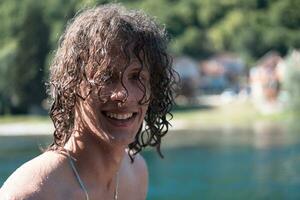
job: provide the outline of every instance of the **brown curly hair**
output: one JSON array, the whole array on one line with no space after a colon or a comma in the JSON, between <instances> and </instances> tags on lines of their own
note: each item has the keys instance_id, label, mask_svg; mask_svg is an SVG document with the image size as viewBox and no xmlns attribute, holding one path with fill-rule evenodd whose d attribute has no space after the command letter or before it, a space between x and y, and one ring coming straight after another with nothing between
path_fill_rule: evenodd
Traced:
<instances>
[{"instance_id":1,"label":"brown curly hair","mask_svg":"<svg viewBox=\"0 0 300 200\"><path fill-rule=\"evenodd\" d=\"M141 104L148 103L149 105L145 118L146 123L144 128L140 127L135 139L129 146L131 152L137 153L147 146L154 146L162 157L160 149L161 139L168 131L170 125L169 121L172 117L170 111L174 103L173 92L177 74L172 68L172 60L170 56L167 52L167 45L169 40L164 27L160 26L155 20L144 13L136 10L127 10L119 4L109 4L85 10L81 12L70 22L60 40L59 46L50 67L49 94L52 104L50 111L50 116L53 122L55 128L54 135L54 141L48 148L54 150L63 147L70 137L73 131L74 125L74 109L75 103L79 97L84 100L87 96L80 94L78 88L82 81L87 81L89 84L90 91L94 88L98 88L99 96L105 102L105 98L101 95L101 89L114 70L113 60L122 58L126 60L126 66L128 66L133 55L137 58L141 65L141 69L146 66L150 73L150 91L151 97L147 99L146 88L140 80L142 87L140 88L144 93L143 98L138 102Z\"/></svg>"}]
</instances>

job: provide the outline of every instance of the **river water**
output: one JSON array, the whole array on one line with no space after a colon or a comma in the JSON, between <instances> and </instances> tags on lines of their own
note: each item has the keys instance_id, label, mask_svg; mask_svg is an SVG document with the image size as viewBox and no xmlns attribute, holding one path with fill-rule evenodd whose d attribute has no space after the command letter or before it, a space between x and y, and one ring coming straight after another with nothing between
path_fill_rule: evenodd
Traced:
<instances>
[{"instance_id":1,"label":"river water","mask_svg":"<svg viewBox=\"0 0 300 200\"><path fill-rule=\"evenodd\" d=\"M299 129L272 123L258 123L250 127L231 127L227 125L220 127L213 127L191 130L172 131L163 141L162 148L164 159L160 158L154 150L148 150L143 153L149 168L149 191L147 200L165 200L169 199L176 200L220 199L224 200L245 199L300 199L300 134ZM40 149L51 141L51 136L0 136L0 185L2 185L6 178L20 165L40 153Z\"/></svg>"}]
</instances>

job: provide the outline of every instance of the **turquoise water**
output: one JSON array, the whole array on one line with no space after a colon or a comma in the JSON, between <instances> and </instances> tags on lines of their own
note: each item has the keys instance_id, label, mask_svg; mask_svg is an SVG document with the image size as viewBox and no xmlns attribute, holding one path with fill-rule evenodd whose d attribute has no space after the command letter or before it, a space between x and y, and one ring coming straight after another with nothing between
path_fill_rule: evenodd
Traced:
<instances>
[{"instance_id":1,"label":"turquoise water","mask_svg":"<svg viewBox=\"0 0 300 200\"><path fill-rule=\"evenodd\" d=\"M287 133L280 129L273 127L266 129L262 133L256 129L227 129L221 128L201 130L173 132L165 139L163 151L165 158L161 159L157 156L155 151L147 151L143 153L148 165L150 177L148 200L164 200L169 199L176 200L189 199L187 200L210 199L220 199L224 200L245 199L300 199L300 140L297 134L293 133ZM9 175L13 171L24 162L39 154L40 152L39 148L45 146L52 139L48 136L24 136L6 137L0 136L0 186Z\"/></svg>"}]
</instances>

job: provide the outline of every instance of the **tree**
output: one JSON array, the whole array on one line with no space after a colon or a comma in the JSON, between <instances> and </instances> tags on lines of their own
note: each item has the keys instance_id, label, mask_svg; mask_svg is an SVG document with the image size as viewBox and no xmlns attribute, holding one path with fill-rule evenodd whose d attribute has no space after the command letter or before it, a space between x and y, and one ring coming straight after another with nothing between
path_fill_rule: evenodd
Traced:
<instances>
[{"instance_id":1,"label":"tree","mask_svg":"<svg viewBox=\"0 0 300 200\"><path fill-rule=\"evenodd\" d=\"M43 85L44 77L44 63L49 50L49 46L48 42L49 38L49 26L45 23L40 5L36 3L30 3L26 10L24 19L20 26L20 33L19 31L17 46L15 60L8 70L9 78L8 80L11 93L12 93L11 100L16 113L26 113L31 106L40 106L43 99L46 97Z\"/></svg>"}]
</instances>

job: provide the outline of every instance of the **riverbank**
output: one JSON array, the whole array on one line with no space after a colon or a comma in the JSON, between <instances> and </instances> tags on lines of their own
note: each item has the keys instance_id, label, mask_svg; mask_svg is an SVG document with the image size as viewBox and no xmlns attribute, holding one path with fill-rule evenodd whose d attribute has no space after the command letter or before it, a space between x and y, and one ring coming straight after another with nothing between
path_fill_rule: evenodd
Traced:
<instances>
[{"instance_id":1,"label":"riverbank","mask_svg":"<svg viewBox=\"0 0 300 200\"><path fill-rule=\"evenodd\" d=\"M258 121L264 121L281 122L289 120L290 115L286 113L279 113L271 115L265 115L261 114L254 108L250 102L234 102L232 103L221 106L208 108L180 109L173 112L173 118L171 121L172 126L171 130L195 129L211 127L240 127L251 126ZM52 134L54 129L53 125L48 116L7 116L3 117L0 117L0 135L43 135Z\"/></svg>"}]
</instances>

